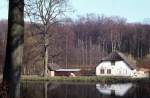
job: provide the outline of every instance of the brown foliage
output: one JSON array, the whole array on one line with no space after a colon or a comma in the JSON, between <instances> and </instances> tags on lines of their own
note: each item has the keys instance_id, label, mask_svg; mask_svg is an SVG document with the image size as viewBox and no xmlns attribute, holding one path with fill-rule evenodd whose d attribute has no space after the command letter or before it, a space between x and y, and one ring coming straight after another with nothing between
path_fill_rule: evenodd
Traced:
<instances>
[{"instance_id":1,"label":"brown foliage","mask_svg":"<svg viewBox=\"0 0 150 98\"><path fill-rule=\"evenodd\" d=\"M49 63L53 62L56 63L62 67L68 68L73 67L77 67L96 66L99 62L101 58L105 56L109 53L114 50L118 50L125 53L130 54L134 57L138 59L140 59L144 62L148 63L149 59L144 60L145 56L150 53L150 25L145 24L133 23L127 23L124 19L117 17L92 16L88 15L90 16L80 18L76 21L72 21L71 19L66 19L66 21L62 23L58 23L54 25L53 25L52 29L48 31L49 37ZM42 35L39 31L39 30L35 28L29 23L27 23L26 26L25 40L24 57L24 73L37 74L41 74L43 69L43 54L44 56L42 45L43 44L42 39ZM145 65L149 66L150 65L144 64Z\"/></svg>"}]
</instances>

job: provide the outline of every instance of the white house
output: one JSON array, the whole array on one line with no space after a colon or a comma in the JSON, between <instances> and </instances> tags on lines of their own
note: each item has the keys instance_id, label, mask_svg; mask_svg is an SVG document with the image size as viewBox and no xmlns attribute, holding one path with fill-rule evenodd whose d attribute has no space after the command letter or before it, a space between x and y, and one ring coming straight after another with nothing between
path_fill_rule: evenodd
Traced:
<instances>
[{"instance_id":1,"label":"white house","mask_svg":"<svg viewBox=\"0 0 150 98\"><path fill-rule=\"evenodd\" d=\"M135 65L130 63L125 57L122 53L118 52L112 52L111 54L101 60L100 64L96 67L96 75L99 76L134 76L136 73Z\"/></svg>"}]
</instances>

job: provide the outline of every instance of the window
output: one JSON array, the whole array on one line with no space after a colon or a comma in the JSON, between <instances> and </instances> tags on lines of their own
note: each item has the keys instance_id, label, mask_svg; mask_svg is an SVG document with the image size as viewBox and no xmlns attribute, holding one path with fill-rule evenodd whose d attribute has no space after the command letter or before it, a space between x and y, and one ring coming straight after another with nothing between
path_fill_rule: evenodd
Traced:
<instances>
[{"instance_id":1,"label":"window","mask_svg":"<svg viewBox=\"0 0 150 98\"><path fill-rule=\"evenodd\" d=\"M100 73L103 74L104 74L104 69L100 69Z\"/></svg>"},{"instance_id":2,"label":"window","mask_svg":"<svg viewBox=\"0 0 150 98\"><path fill-rule=\"evenodd\" d=\"M111 69L107 69L107 74L111 74Z\"/></svg>"},{"instance_id":3,"label":"window","mask_svg":"<svg viewBox=\"0 0 150 98\"><path fill-rule=\"evenodd\" d=\"M111 65L114 66L115 66L115 61L111 61Z\"/></svg>"}]
</instances>

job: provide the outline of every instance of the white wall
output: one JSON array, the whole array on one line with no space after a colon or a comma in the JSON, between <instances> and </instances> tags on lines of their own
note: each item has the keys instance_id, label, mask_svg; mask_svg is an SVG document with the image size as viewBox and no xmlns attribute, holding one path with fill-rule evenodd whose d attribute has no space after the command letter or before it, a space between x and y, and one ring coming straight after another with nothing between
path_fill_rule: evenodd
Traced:
<instances>
[{"instance_id":1,"label":"white wall","mask_svg":"<svg viewBox=\"0 0 150 98\"><path fill-rule=\"evenodd\" d=\"M134 73L133 70L131 70L127 64L123 61L115 61L115 65L111 65L111 61L104 61L100 63L96 68L96 75L103 75L101 76L105 75L106 77L106 75L115 76L133 76ZM100 69L104 69L105 70L105 74L101 74L100 71ZM111 69L111 74L107 74L107 69Z\"/></svg>"},{"instance_id":2,"label":"white wall","mask_svg":"<svg viewBox=\"0 0 150 98\"><path fill-rule=\"evenodd\" d=\"M48 75L52 77L56 76L55 75L55 71L48 71Z\"/></svg>"}]
</instances>

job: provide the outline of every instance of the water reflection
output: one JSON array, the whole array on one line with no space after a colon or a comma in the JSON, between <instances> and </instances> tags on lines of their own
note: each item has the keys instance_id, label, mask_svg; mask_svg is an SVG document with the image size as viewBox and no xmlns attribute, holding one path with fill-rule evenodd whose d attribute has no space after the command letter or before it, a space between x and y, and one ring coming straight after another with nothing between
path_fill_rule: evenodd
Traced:
<instances>
[{"instance_id":1,"label":"water reflection","mask_svg":"<svg viewBox=\"0 0 150 98\"><path fill-rule=\"evenodd\" d=\"M101 94L112 95L119 96L123 96L128 93L131 88L132 88L133 84L131 83L127 83L123 84L96 84L96 88Z\"/></svg>"},{"instance_id":2,"label":"water reflection","mask_svg":"<svg viewBox=\"0 0 150 98\"><path fill-rule=\"evenodd\" d=\"M92 84L76 83L78 84L72 83L57 83L39 82L23 82L21 85L21 93L20 91L21 98L150 98L150 84L133 84L129 83L123 84L113 84L109 85L105 84Z\"/></svg>"}]
</instances>

